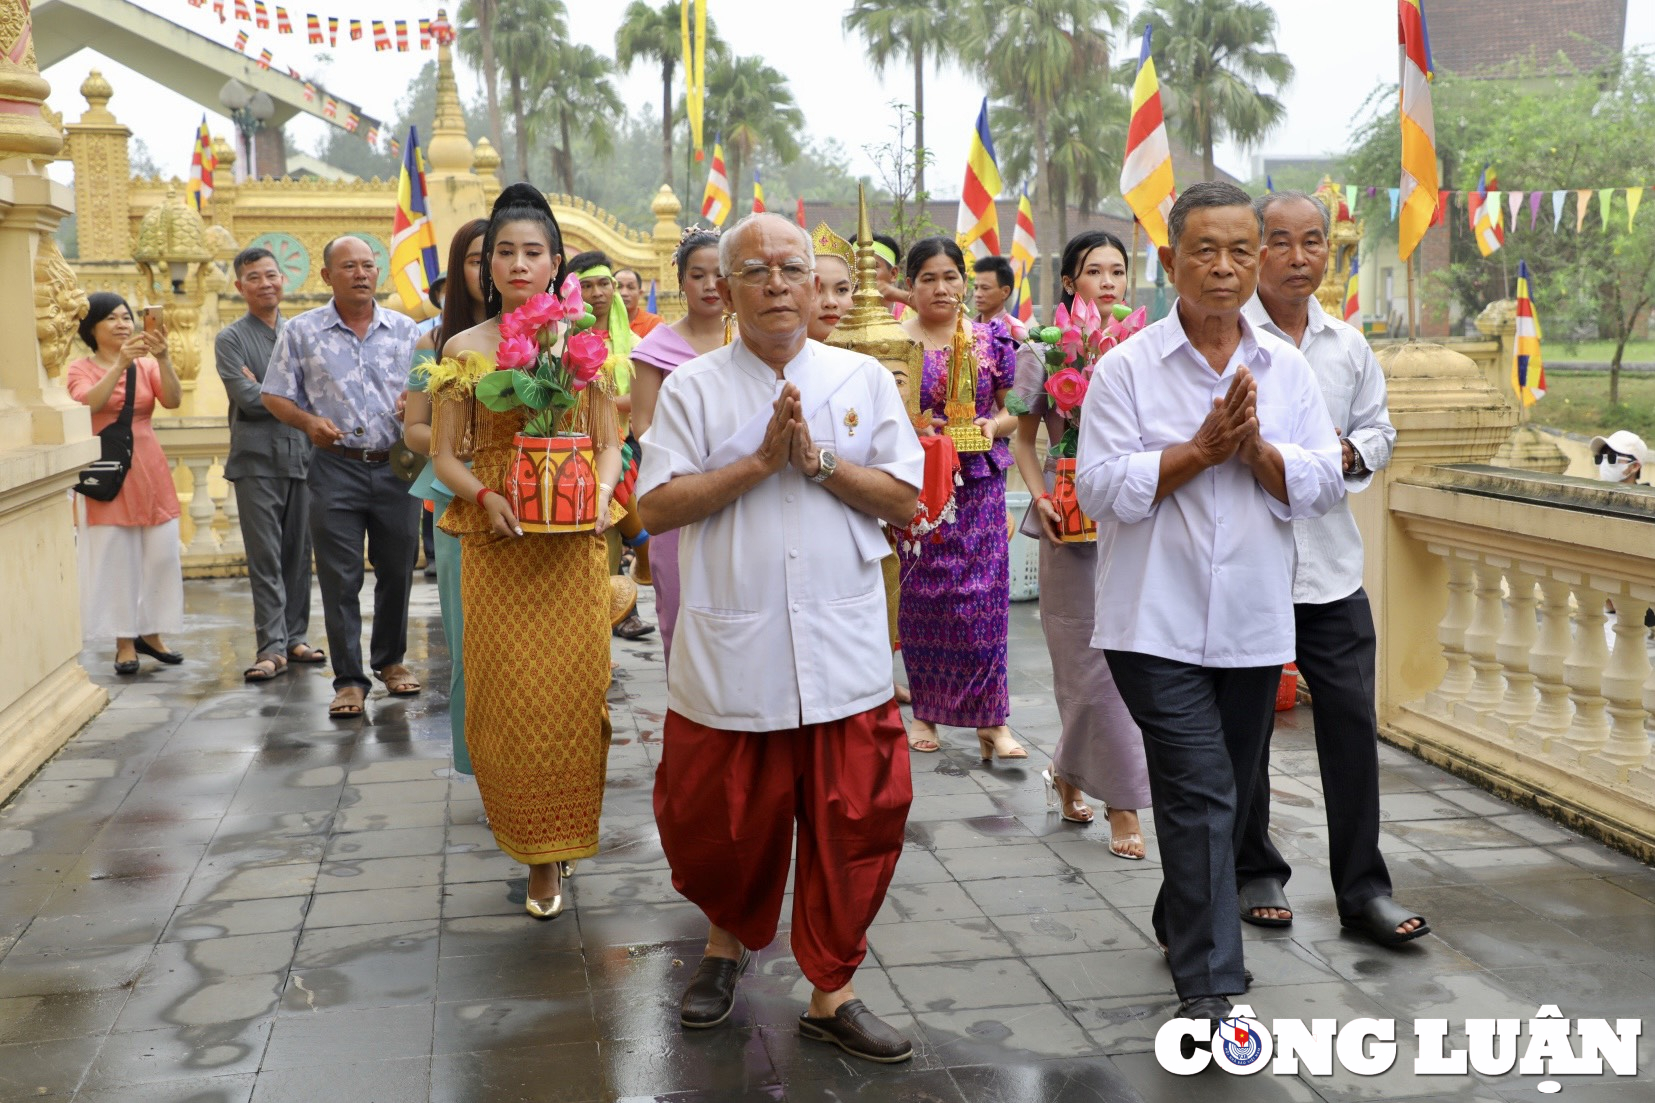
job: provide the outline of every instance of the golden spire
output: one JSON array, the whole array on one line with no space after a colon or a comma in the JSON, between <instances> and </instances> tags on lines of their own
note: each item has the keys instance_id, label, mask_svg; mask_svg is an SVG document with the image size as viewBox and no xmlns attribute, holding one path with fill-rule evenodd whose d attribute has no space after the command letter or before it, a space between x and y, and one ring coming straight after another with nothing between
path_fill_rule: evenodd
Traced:
<instances>
[{"instance_id":1,"label":"golden spire","mask_svg":"<svg viewBox=\"0 0 1655 1103\"><path fill-rule=\"evenodd\" d=\"M465 123L453 67L451 42L453 38L444 10L439 9L438 22L443 29L437 34L438 50L435 113L432 131L427 144L428 166L432 172L461 175L472 173L474 150L466 134Z\"/></svg>"},{"instance_id":2,"label":"golden spire","mask_svg":"<svg viewBox=\"0 0 1655 1103\"><path fill-rule=\"evenodd\" d=\"M856 277L857 285L851 310L827 339L827 344L867 355L879 361L893 373L911 419L916 426L929 425L929 419L921 414L919 397L923 368L923 349L908 336L886 306L877 284L877 266L864 189L859 185Z\"/></svg>"}]
</instances>

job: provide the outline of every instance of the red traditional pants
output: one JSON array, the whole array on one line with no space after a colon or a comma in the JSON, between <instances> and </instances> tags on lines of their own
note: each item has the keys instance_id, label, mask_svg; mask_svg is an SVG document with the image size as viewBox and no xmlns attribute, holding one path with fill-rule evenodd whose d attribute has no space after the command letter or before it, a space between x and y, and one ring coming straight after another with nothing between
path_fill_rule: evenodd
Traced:
<instances>
[{"instance_id":1,"label":"red traditional pants","mask_svg":"<svg viewBox=\"0 0 1655 1103\"><path fill-rule=\"evenodd\" d=\"M791 944L802 971L815 987L832 992L846 986L867 952L866 931L881 906L901 851L912 790L904 727L894 701L841 720L784 731L759 733L708 728L669 711L664 726L662 760L655 779L654 806L662 845L672 869L674 887L751 950L762 949L775 939L797 824L797 863Z\"/></svg>"}]
</instances>

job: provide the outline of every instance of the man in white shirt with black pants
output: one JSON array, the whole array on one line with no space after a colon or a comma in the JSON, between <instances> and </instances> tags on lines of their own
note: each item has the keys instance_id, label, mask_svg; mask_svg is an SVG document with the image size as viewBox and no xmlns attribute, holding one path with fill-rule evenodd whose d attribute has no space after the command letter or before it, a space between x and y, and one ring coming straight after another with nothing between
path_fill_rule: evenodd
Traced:
<instances>
[{"instance_id":1,"label":"man in white shirt with black pants","mask_svg":"<svg viewBox=\"0 0 1655 1103\"><path fill-rule=\"evenodd\" d=\"M796 837L792 950L813 990L799 1033L861 1058L885 1063L909 1060L912 1044L855 998L851 982L901 852L912 791L906 736L893 696L881 561L889 551L878 522L909 523L923 476L923 454L891 374L873 359L806 339L816 308L814 250L806 233L785 218L760 214L741 220L719 242L720 292L738 320L739 340L678 367L663 385L644 449L638 488L640 514L651 533L681 528L682 596L654 796L655 815L676 889L708 915L707 953L682 997L680 1021L687 1028L712 1028L727 1020L748 955L775 937Z\"/></svg>"},{"instance_id":2,"label":"man in white shirt with black pants","mask_svg":"<svg viewBox=\"0 0 1655 1103\"><path fill-rule=\"evenodd\" d=\"M1077 496L1083 511L1101 521L1094 646L1103 648L1124 700L1144 737L1164 877L1151 921L1173 973L1181 1017L1216 1022L1231 1015L1229 996L1247 989L1236 894L1234 847L1265 752L1281 665L1293 658L1293 520L1322 515L1343 497L1340 449L1310 366L1293 346L1254 327L1241 313L1256 288L1261 228L1250 197L1234 185L1205 181L1182 192L1168 217L1170 243L1158 253L1179 294L1174 311L1104 357L1084 401L1077 462Z\"/></svg>"},{"instance_id":3,"label":"man in white shirt with black pants","mask_svg":"<svg viewBox=\"0 0 1655 1103\"><path fill-rule=\"evenodd\" d=\"M1375 700L1375 628L1363 583L1363 546L1347 500L1321 516L1292 523L1297 557L1293 589L1298 668L1309 685L1328 826L1331 871L1341 923L1388 947L1428 933L1425 920L1391 900L1392 885L1379 845L1380 818ZM1300 192L1274 192L1254 202L1264 227L1258 291L1243 313L1255 327L1293 344L1310 362L1340 442L1346 493L1360 492L1389 461L1396 433L1389 419L1383 373L1365 338L1354 328L1327 315L1314 295L1327 269L1330 215L1320 200ZM1292 870L1269 838L1268 749L1236 856L1241 920L1263 927L1288 927L1293 917L1283 890Z\"/></svg>"}]
</instances>

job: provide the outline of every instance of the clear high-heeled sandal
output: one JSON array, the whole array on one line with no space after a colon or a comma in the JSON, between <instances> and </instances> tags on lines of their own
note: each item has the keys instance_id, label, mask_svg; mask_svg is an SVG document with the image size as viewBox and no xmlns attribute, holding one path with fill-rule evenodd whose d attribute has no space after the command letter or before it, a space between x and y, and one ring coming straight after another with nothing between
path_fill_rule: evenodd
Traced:
<instances>
[{"instance_id":1,"label":"clear high-heeled sandal","mask_svg":"<svg viewBox=\"0 0 1655 1103\"><path fill-rule=\"evenodd\" d=\"M1042 777L1046 788L1047 808L1059 810L1061 818L1065 821L1083 825L1090 825L1094 819L1093 810L1077 795L1067 800L1060 800L1060 784L1067 785L1049 768L1042 771Z\"/></svg>"}]
</instances>

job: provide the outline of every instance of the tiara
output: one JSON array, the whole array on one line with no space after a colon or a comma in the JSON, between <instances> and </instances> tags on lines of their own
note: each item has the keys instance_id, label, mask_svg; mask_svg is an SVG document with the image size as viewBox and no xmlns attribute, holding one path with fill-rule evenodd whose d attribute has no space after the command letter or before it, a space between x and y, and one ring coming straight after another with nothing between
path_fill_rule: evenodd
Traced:
<instances>
[{"instance_id":1,"label":"tiara","mask_svg":"<svg viewBox=\"0 0 1655 1103\"><path fill-rule=\"evenodd\" d=\"M681 230L679 241L680 245L691 236L700 235L709 235L716 238L721 235L721 230L717 227L704 226L692 223Z\"/></svg>"},{"instance_id":2,"label":"tiara","mask_svg":"<svg viewBox=\"0 0 1655 1103\"><path fill-rule=\"evenodd\" d=\"M832 230L828 223L824 221L812 231L811 237L814 254L818 256L835 256L845 261L848 269L853 275L857 269L855 250L849 241L841 237Z\"/></svg>"}]
</instances>

